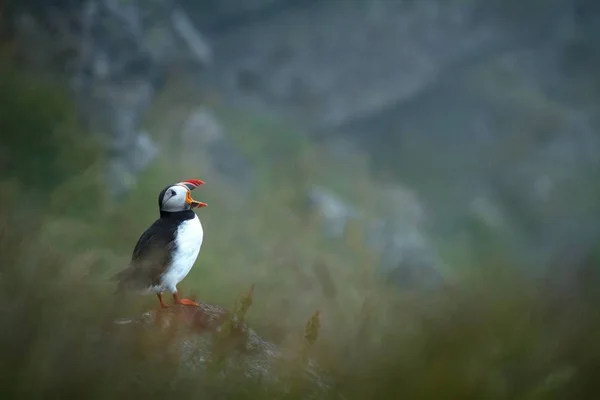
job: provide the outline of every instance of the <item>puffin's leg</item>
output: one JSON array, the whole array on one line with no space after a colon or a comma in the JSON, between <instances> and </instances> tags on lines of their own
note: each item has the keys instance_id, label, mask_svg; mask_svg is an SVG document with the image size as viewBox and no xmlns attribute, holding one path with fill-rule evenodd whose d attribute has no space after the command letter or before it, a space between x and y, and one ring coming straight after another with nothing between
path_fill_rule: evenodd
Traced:
<instances>
[{"instance_id":1,"label":"puffin's leg","mask_svg":"<svg viewBox=\"0 0 600 400\"><path fill-rule=\"evenodd\" d=\"M174 291L173 293L173 297L176 304L188 305L195 306L199 306L199 303L189 299L181 299L179 296L178 291Z\"/></svg>"},{"instance_id":2,"label":"puffin's leg","mask_svg":"<svg viewBox=\"0 0 600 400\"><path fill-rule=\"evenodd\" d=\"M161 307L164 308L168 308L168 306L164 301L162 294L162 292L157 293L157 295L160 302Z\"/></svg>"}]
</instances>

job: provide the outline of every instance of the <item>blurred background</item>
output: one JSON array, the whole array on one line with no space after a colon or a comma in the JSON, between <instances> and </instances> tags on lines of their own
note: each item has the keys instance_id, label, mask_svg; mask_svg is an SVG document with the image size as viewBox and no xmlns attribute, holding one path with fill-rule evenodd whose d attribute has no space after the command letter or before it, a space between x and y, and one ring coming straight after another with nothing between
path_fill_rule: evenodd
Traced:
<instances>
[{"instance_id":1,"label":"blurred background","mask_svg":"<svg viewBox=\"0 0 600 400\"><path fill-rule=\"evenodd\" d=\"M241 392L222 392L230 384L197 370L180 372L180 361L149 360L137 353L160 353L162 347L144 337L143 350L129 351L140 338L119 339L110 326L115 317L132 317L156 306L152 296L117 304L109 277L126 266L139 235L158 217L157 195L168 184L195 177L207 181L193 196L210 205L197 211L205 230L204 245L196 265L179 289L203 302L228 307L254 283L255 297L247 321L262 338L278 348L292 348L314 310L320 310L322 325L311 356L321 369L323 396L338 399L593 399L597 383L593 371L599 366L600 190L600 3L592 0L4 0L0 5L0 272L2 329L0 333L0 394L4 398L167 396L226 398L307 398L307 392L288 385L236 384Z\"/></svg>"}]
</instances>

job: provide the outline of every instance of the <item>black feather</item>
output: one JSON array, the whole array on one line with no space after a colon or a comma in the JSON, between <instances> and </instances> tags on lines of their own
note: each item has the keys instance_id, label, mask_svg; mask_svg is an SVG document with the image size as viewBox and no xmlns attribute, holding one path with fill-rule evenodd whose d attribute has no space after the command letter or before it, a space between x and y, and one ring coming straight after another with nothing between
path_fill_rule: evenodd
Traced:
<instances>
[{"instance_id":1,"label":"black feather","mask_svg":"<svg viewBox=\"0 0 600 400\"><path fill-rule=\"evenodd\" d=\"M184 221L195 218L195 213L191 210L177 212L169 212L161 211L160 216L139 238L134 248L129 267L113 276L113 280L119 281L118 291L125 290L142 290L160 284L161 278L171 264L173 254L176 249L176 235L179 225Z\"/></svg>"}]
</instances>

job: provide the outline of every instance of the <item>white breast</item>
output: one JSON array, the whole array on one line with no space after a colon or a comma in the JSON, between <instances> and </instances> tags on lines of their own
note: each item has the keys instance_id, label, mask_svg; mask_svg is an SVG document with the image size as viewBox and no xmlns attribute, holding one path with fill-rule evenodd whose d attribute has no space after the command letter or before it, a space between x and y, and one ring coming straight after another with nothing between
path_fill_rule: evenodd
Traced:
<instances>
[{"instance_id":1,"label":"white breast","mask_svg":"<svg viewBox=\"0 0 600 400\"><path fill-rule=\"evenodd\" d=\"M174 293L177 291L176 285L184 279L190 271L196 260L202 244L203 238L203 228L197 214L194 219L187 220L181 223L177 230L175 242L176 246L171 265L163 276L162 281L162 289Z\"/></svg>"}]
</instances>

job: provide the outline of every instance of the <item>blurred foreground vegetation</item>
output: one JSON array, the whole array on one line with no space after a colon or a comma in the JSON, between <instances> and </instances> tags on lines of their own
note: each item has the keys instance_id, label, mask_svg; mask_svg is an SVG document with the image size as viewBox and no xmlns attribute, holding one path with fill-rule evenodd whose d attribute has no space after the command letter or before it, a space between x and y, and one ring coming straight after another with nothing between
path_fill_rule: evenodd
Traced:
<instances>
[{"instance_id":1,"label":"blurred foreground vegetation","mask_svg":"<svg viewBox=\"0 0 600 400\"><path fill-rule=\"evenodd\" d=\"M232 307L234 299L255 283L255 298L247 320L262 336L283 347L294 347L314 309L321 311L322 330L310 353L333 381L331 399L595 399L600 388L595 377L600 365L600 324L597 273L585 277L588 284L568 297L555 291L553 285L526 280L501 252L489 250L443 291L433 294L402 292L379 280L371 269L377 258L361 245L359 226L341 243L328 242L321 236L318 218L309 214L298 200L307 183L318 179L328 162L308 143L281 140L282 127L269 122L259 123L242 114L226 116L233 130L258 124L253 142L244 142L249 155L270 152L286 155L285 168L274 169L265 164L256 187L240 205L233 188L211 178L210 166L195 158L174 164L170 149L143 178L133 194L117 206L106 203L100 178L101 156L78 126L73 108L60 85L5 67L0 78L0 108L2 180L0 184L0 304L0 398L162 398L303 398L303 390L268 392L255 380L238 376L227 381L180 371L178 358L167 351L159 330L154 337L115 329L115 318L136 316L157 305L152 296L119 303L107 278L125 265L139 233L156 217L156 192L166 184L184 178L203 178L208 184L194 196L210 205L200 213L208 235L197 265L179 290L197 295L200 301ZM368 193L367 178L353 176L355 186ZM597 256L588 260L593 272L600 260Z\"/></svg>"}]
</instances>

